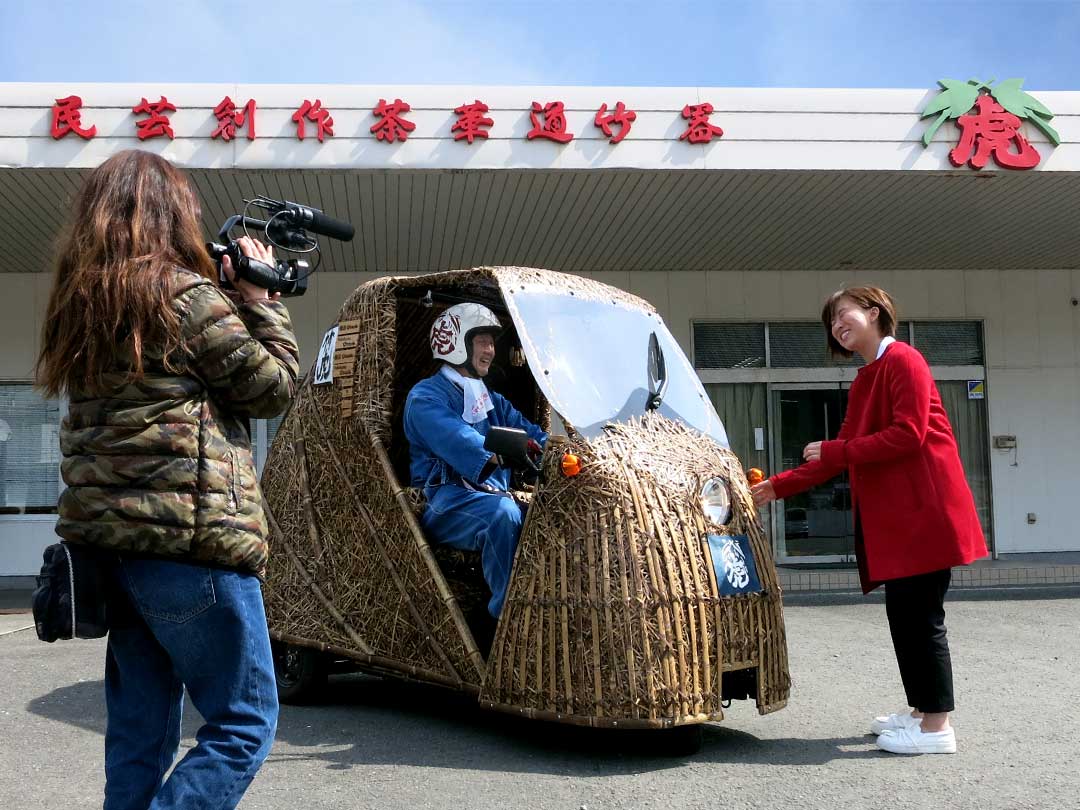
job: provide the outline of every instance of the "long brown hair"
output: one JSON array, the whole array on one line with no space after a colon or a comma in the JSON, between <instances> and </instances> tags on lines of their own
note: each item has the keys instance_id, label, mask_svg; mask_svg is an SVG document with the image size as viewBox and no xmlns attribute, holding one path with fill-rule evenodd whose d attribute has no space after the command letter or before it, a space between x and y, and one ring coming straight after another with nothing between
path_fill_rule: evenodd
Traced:
<instances>
[{"instance_id":1,"label":"long brown hair","mask_svg":"<svg viewBox=\"0 0 1080 810\"><path fill-rule=\"evenodd\" d=\"M839 289L827 299L822 309L821 318L825 329L828 348L832 355L851 359L854 353L844 348L832 334L832 324L837 307L841 299L847 298L856 303L861 309L868 310L875 307L879 310L877 322L880 336L895 336L898 319L896 306L892 297L883 289L872 286L853 286Z\"/></svg>"},{"instance_id":2,"label":"long brown hair","mask_svg":"<svg viewBox=\"0 0 1080 810\"><path fill-rule=\"evenodd\" d=\"M172 306L172 268L180 266L216 281L216 271L205 249L200 226L200 207L188 178L165 159L149 152L130 150L112 156L89 174L76 198L69 230L61 239L36 368L37 383L46 395L55 397L68 390L103 393L105 373L124 371L129 382L143 378L145 353L152 346L154 355L166 358L181 344L180 317Z\"/></svg>"}]
</instances>

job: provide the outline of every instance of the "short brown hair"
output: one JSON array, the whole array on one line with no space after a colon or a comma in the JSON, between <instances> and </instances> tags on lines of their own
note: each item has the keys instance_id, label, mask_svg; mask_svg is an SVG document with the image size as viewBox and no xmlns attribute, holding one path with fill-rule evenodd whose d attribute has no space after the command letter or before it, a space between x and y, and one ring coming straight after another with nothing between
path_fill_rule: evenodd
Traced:
<instances>
[{"instance_id":1,"label":"short brown hair","mask_svg":"<svg viewBox=\"0 0 1080 810\"><path fill-rule=\"evenodd\" d=\"M868 310L874 307L879 309L878 327L882 336L895 336L898 317L894 300L887 292L880 288L872 286L851 286L839 290L830 295L823 306L821 317L825 329L828 349L833 356L848 358L853 357L853 352L846 350L833 336L831 327L837 305L841 298L852 299L861 309Z\"/></svg>"}]
</instances>

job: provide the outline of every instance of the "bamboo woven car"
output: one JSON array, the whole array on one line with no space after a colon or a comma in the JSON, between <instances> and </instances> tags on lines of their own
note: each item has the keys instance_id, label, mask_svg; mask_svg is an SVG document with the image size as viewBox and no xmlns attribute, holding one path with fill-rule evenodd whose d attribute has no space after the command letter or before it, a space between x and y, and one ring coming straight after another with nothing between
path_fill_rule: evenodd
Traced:
<instances>
[{"instance_id":1,"label":"bamboo woven car","mask_svg":"<svg viewBox=\"0 0 1080 810\"><path fill-rule=\"evenodd\" d=\"M753 697L761 714L784 707L790 686L780 590L771 553L740 466L697 377L652 306L637 297L588 279L541 270L487 268L375 280L358 287L341 309L333 350L329 338L275 438L262 479L273 537L266 601L283 699L299 698L323 676L327 659L346 660L359 669L437 684L475 695L483 707L561 722L605 727L662 728L720 720L725 699ZM506 602L488 654L479 649L469 623L489 598L477 559L432 545L419 527L423 496L408 487L408 448L400 425L405 398L412 385L437 369L429 344L430 324L447 305L466 299L493 308L505 325L490 383L536 424L561 426L549 440L521 536ZM658 359L677 401L651 410L642 406L649 393L635 383L626 401L602 401L618 384L589 378L656 367ZM727 596L720 548L739 537L759 587ZM730 518L721 526L702 507L702 487L718 480L730 499ZM581 473L567 477L562 465L567 453L577 456ZM587 413L603 417L586 427L573 417ZM671 408L684 407L697 416L687 420Z\"/></svg>"}]
</instances>

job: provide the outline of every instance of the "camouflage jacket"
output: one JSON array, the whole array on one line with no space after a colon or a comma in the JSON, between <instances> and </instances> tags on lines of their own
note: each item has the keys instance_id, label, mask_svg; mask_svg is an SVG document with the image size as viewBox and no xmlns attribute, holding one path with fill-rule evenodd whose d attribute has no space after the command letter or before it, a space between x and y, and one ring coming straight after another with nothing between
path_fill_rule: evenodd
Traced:
<instances>
[{"instance_id":1,"label":"camouflage jacket","mask_svg":"<svg viewBox=\"0 0 1080 810\"><path fill-rule=\"evenodd\" d=\"M70 392L69 412L61 428L62 475L67 487L59 499L57 533L65 539L110 549L187 559L263 574L267 558L267 527L246 422L247 418L270 418L284 411L295 391L299 366L297 345L287 309L279 301L234 305L216 286L194 273L178 269L174 304L181 317L183 341L179 372L167 372L160 351L144 350L145 376L137 382L126 382L126 363L121 352L111 377L116 383L106 396L91 396L76 390Z\"/></svg>"}]
</instances>

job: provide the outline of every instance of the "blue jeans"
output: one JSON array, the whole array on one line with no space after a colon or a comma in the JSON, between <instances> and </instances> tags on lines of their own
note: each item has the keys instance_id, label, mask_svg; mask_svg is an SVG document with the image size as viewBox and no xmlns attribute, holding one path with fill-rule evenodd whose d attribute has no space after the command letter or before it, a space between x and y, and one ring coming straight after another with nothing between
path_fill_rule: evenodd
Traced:
<instances>
[{"instance_id":1,"label":"blue jeans","mask_svg":"<svg viewBox=\"0 0 1080 810\"><path fill-rule=\"evenodd\" d=\"M435 488L421 521L422 529L436 542L469 551L481 551L483 575L493 594L487 606L491 616L498 618L504 602L516 549L524 518L522 507L510 496L468 490L453 484L445 484Z\"/></svg>"},{"instance_id":2,"label":"blue jeans","mask_svg":"<svg viewBox=\"0 0 1080 810\"><path fill-rule=\"evenodd\" d=\"M110 601L110 622L105 681L108 716L105 743L105 810L193 810L234 808L269 752L276 728L279 705L260 582L254 575L171 561L120 557ZM197 732L197 743L162 783L177 753L181 735L181 714L185 689L206 723Z\"/></svg>"}]
</instances>

